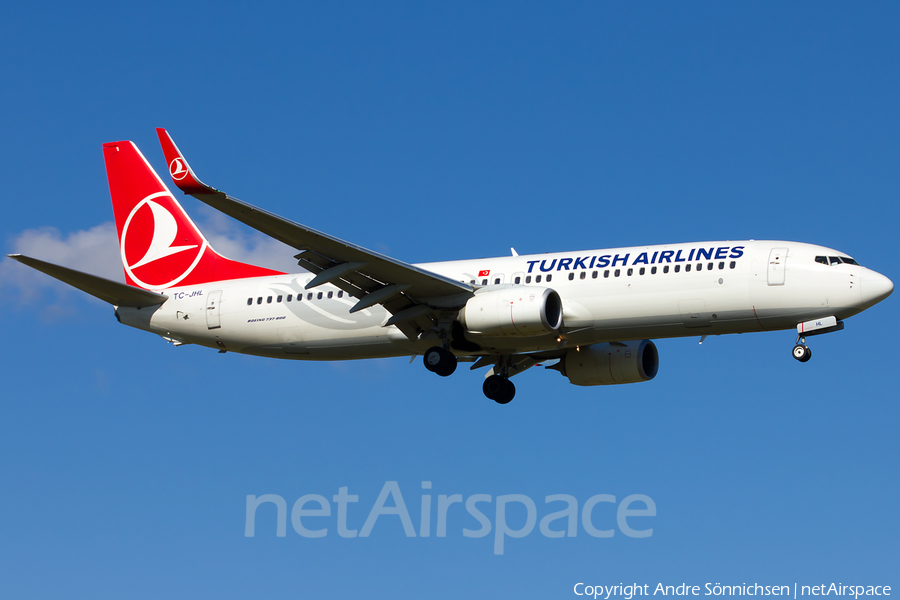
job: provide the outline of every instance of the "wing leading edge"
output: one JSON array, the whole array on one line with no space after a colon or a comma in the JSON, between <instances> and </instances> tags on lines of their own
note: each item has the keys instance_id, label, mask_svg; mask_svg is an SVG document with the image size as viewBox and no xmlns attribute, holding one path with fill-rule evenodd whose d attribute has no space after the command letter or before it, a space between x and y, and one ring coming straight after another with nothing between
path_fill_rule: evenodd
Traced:
<instances>
[{"instance_id":1,"label":"wing leading edge","mask_svg":"<svg viewBox=\"0 0 900 600\"><path fill-rule=\"evenodd\" d=\"M300 265L316 275L306 288L311 288L327 283L333 284L359 300L351 313L380 303L393 315L386 325L396 325L408 337L415 338L433 325L443 309L451 310L461 308L475 292L472 286L414 266L318 231L243 202L203 183L194 173L166 130L158 127L157 132L174 183L185 193L267 235L301 251L295 257Z\"/></svg>"}]
</instances>

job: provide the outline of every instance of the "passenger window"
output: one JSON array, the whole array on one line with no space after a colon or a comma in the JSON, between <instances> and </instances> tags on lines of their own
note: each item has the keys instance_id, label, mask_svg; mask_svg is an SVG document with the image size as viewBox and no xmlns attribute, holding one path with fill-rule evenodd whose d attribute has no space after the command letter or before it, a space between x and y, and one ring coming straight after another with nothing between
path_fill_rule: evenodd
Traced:
<instances>
[{"instance_id":1,"label":"passenger window","mask_svg":"<svg viewBox=\"0 0 900 600\"><path fill-rule=\"evenodd\" d=\"M656 274L657 272L657 267L655 266L654 265L651 269L651 274Z\"/></svg>"},{"instance_id":2,"label":"passenger window","mask_svg":"<svg viewBox=\"0 0 900 600\"><path fill-rule=\"evenodd\" d=\"M262 304L263 299L262 297L258 297L257 300L257 305Z\"/></svg>"},{"instance_id":3,"label":"passenger window","mask_svg":"<svg viewBox=\"0 0 900 600\"><path fill-rule=\"evenodd\" d=\"M282 295L278 295L277 298L276 302L281 303L283 299L283 297Z\"/></svg>"},{"instance_id":4,"label":"passenger window","mask_svg":"<svg viewBox=\"0 0 900 600\"><path fill-rule=\"evenodd\" d=\"M293 296L294 295L290 294L288 296L287 294L286 302L290 303L292 300Z\"/></svg>"},{"instance_id":5,"label":"passenger window","mask_svg":"<svg viewBox=\"0 0 900 600\"><path fill-rule=\"evenodd\" d=\"M329 291L327 294L327 298L329 299L332 299L333 297L333 291Z\"/></svg>"},{"instance_id":6,"label":"passenger window","mask_svg":"<svg viewBox=\"0 0 900 600\"><path fill-rule=\"evenodd\" d=\"M691 270L691 264L686 264L685 267L685 272L690 272Z\"/></svg>"},{"instance_id":7,"label":"passenger window","mask_svg":"<svg viewBox=\"0 0 900 600\"><path fill-rule=\"evenodd\" d=\"M580 274L580 279L585 279L587 274L586 271L582 271Z\"/></svg>"},{"instance_id":8,"label":"passenger window","mask_svg":"<svg viewBox=\"0 0 900 600\"><path fill-rule=\"evenodd\" d=\"M313 293L311 292L307 294L307 300L312 300L313 296Z\"/></svg>"},{"instance_id":9,"label":"passenger window","mask_svg":"<svg viewBox=\"0 0 900 600\"><path fill-rule=\"evenodd\" d=\"M536 283L540 283L543 276L539 275L537 277L536 275L535 281Z\"/></svg>"},{"instance_id":10,"label":"passenger window","mask_svg":"<svg viewBox=\"0 0 900 600\"><path fill-rule=\"evenodd\" d=\"M627 276L632 276L633 274L633 268L629 268L627 271Z\"/></svg>"},{"instance_id":11,"label":"passenger window","mask_svg":"<svg viewBox=\"0 0 900 600\"><path fill-rule=\"evenodd\" d=\"M696 270L698 271L702 271L703 266L702 263L698 263L696 266Z\"/></svg>"},{"instance_id":12,"label":"passenger window","mask_svg":"<svg viewBox=\"0 0 900 600\"><path fill-rule=\"evenodd\" d=\"M515 284L520 284L522 278L517 276L514 281Z\"/></svg>"},{"instance_id":13,"label":"passenger window","mask_svg":"<svg viewBox=\"0 0 900 600\"><path fill-rule=\"evenodd\" d=\"M303 294L301 293L300 292L297 296L297 301L302 301L303 299Z\"/></svg>"},{"instance_id":14,"label":"passenger window","mask_svg":"<svg viewBox=\"0 0 900 600\"><path fill-rule=\"evenodd\" d=\"M482 279L481 285L487 285L488 283L488 279L484 278L486 279Z\"/></svg>"},{"instance_id":15,"label":"passenger window","mask_svg":"<svg viewBox=\"0 0 900 600\"><path fill-rule=\"evenodd\" d=\"M531 283L532 278L531 278L530 274L529 276L526 276L525 283L527 284Z\"/></svg>"},{"instance_id":16,"label":"passenger window","mask_svg":"<svg viewBox=\"0 0 900 600\"><path fill-rule=\"evenodd\" d=\"M829 265L828 260L826 256L816 256L815 258L815 262L820 264Z\"/></svg>"},{"instance_id":17,"label":"passenger window","mask_svg":"<svg viewBox=\"0 0 900 600\"><path fill-rule=\"evenodd\" d=\"M736 261L731 261L729 267L730 269L734 269L736 266Z\"/></svg>"},{"instance_id":18,"label":"passenger window","mask_svg":"<svg viewBox=\"0 0 900 600\"><path fill-rule=\"evenodd\" d=\"M663 273L668 273L669 271L669 266L667 265L666 264L663 268Z\"/></svg>"},{"instance_id":19,"label":"passenger window","mask_svg":"<svg viewBox=\"0 0 900 600\"><path fill-rule=\"evenodd\" d=\"M316 297L320 300L323 298L323 292L318 292Z\"/></svg>"},{"instance_id":20,"label":"passenger window","mask_svg":"<svg viewBox=\"0 0 900 600\"><path fill-rule=\"evenodd\" d=\"M680 272L680 265L675 265L674 270L676 273Z\"/></svg>"},{"instance_id":21,"label":"passenger window","mask_svg":"<svg viewBox=\"0 0 900 600\"><path fill-rule=\"evenodd\" d=\"M720 262L719 265L719 269L722 270L725 268L725 264L724 262Z\"/></svg>"},{"instance_id":22,"label":"passenger window","mask_svg":"<svg viewBox=\"0 0 900 600\"><path fill-rule=\"evenodd\" d=\"M342 298L343 296L343 291L339 291L337 295L338 298Z\"/></svg>"},{"instance_id":23,"label":"passenger window","mask_svg":"<svg viewBox=\"0 0 900 600\"><path fill-rule=\"evenodd\" d=\"M605 270L604 273L604 278L608 278L610 273L610 271L609 270Z\"/></svg>"},{"instance_id":24,"label":"passenger window","mask_svg":"<svg viewBox=\"0 0 900 600\"><path fill-rule=\"evenodd\" d=\"M592 274L592 278L595 279L598 277L598 271L593 271Z\"/></svg>"},{"instance_id":25,"label":"passenger window","mask_svg":"<svg viewBox=\"0 0 900 600\"><path fill-rule=\"evenodd\" d=\"M615 269L614 274L615 277L619 277L620 275L620 269Z\"/></svg>"},{"instance_id":26,"label":"passenger window","mask_svg":"<svg viewBox=\"0 0 900 600\"><path fill-rule=\"evenodd\" d=\"M571 272L568 274L568 278L570 281L574 280L574 278L575 274Z\"/></svg>"},{"instance_id":27,"label":"passenger window","mask_svg":"<svg viewBox=\"0 0 900 600\"><path fill-rule=\"evenodd\" d=\"M252 298L248 298L247 305L250 306L253 304L253 300Z\"/></svg>"},{"instance_id":28,"label":"passenger window","mask_svg":"<svg viewBox=\"0 0 900 600\"><path fill-rule=\"evenodd\" d=\"M645 273L645 268L643 267L642 266L639 270L639 275L644 275Z\"/></svg>"},{"instance_id":29,"label":"passenger window","mask_svg":"<svg viewBox=\"0 0 900 600\"><path fill-rule=\"evenodd\" d=\"M500 278L495 278L494 283L495 285L500 284L501 280Z\"/></svg>"},{"instance_id":30,"label":"passenger window","mask_svg":"<svg viewBox=\"0 0 900 600\"><path fill-rule=\"evenodd\" d=\"M552 275L550 274L548 274L546 278L546 281L549 282L552 280Z\"/></svg>"},{"instance_id":31,"label":"passenger window","mask_svg":"<svg viewBox=\"0 0 900 600\"><path fill-rule=\"evenodd\" d=\"M271 304L273 300L273 298L272 296L268 296L266 302L268 303L266 304Z\"/></svg>"},{"instance_id":32,"label":"passenger window","mask_svg":"<svg viewBox=\"0 0 900 600\"><path fill-rule=\"evenodd\" d=\"M473 278L471 281L470 279L470 284L475 284L476 282L475 278L474 280Z\"/></svg>"},{"instance_id":33,"label":"passenger window","mask_svg":"<svg viewBox=\"0 0 900 600\"><path fill-rule=\"evenodd\" d=\"M707 270L713 270L714 266L714 263L710 262L707 266Z\"/></svg>"}]
</instances>

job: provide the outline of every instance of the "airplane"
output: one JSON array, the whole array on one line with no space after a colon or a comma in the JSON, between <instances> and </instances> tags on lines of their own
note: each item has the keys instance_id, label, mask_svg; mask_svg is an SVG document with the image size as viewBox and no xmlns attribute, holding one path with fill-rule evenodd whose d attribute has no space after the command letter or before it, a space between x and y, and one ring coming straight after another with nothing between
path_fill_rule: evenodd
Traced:
<instances>
[{"instance_id":1,"label":"airplane","mask_svg":"<svg viewBox=\"0 0 900 600\"><path fill-rule=\"evenodd\" d=\"M473 369L488 367L483 384L484 395L502 405L512 401L516 389L510 378L538 364L558 371L574 385L589 386L634 383L655 379L660 362L654 339L716 335L797 329L793 358L805 363L812 355L805 338L844 329L844 320L889 297L894 285L887 277L864 267L844 252L808 243L754 240L683 243L519 256L513 248L510 256L412 265L315 230L241 201L201 182L165 129L156 129L174 186L188 195L299 251L295 258L304 272L289 274L224 258L213 248L132 141L102 144L126 284L17 254L7 256L112 304L119 323L157 334L174 345L195 344L227 352L286 359L327 361L421 355L425 368L445 378L463 361Z\"/></svg>"}]
</instances>

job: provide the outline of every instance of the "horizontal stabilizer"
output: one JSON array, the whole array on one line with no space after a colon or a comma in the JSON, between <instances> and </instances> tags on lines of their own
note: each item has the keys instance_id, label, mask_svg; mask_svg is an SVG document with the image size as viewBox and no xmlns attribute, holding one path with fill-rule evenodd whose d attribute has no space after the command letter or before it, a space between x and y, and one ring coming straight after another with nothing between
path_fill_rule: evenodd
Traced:
<instances>
[{"instance_id":1,"label":"horizontal stabilizer","mask_svg":"<svg viewBox=\"0 0 900 600\"><path fill-rule=\"evenodd\" d=\"M36 259L19 254L9 254L8 257L44 273L104 301L116 306L142 308L161 304L169 298L165 295L142 289Z\"/></svg>"}]
</instances>

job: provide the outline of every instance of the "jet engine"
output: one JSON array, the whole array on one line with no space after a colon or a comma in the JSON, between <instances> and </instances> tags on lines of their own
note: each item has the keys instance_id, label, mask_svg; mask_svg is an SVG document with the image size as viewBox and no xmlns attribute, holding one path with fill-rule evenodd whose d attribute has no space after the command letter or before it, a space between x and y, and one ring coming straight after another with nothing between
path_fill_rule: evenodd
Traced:
<instances>
[{"instance_id":1,"label":"jet engine","mask_svg":"<svg viewBox=\"0 0 900 600\"><path fill-rule=\"evenodd\" d=\"M562 324L563 313L561 300L557 292L549 288L533 286L515 286L476 293L460 311L459 320L468 332L490 336L531 337L555 332Z\"/></svg>"},{"instance_id":2,"label":"jet engine","mask_svg":"<svg viewBox=\"0 0 900 600\"><path fill-rule=\"evenodd\" d=\"M607 385L642 382L652 380L658 372L659 358L655 344L649 340L637 341L600 343L569 350L555 368L568 378L572 384L582 386Z\"/></svg>"}]
</instances>

